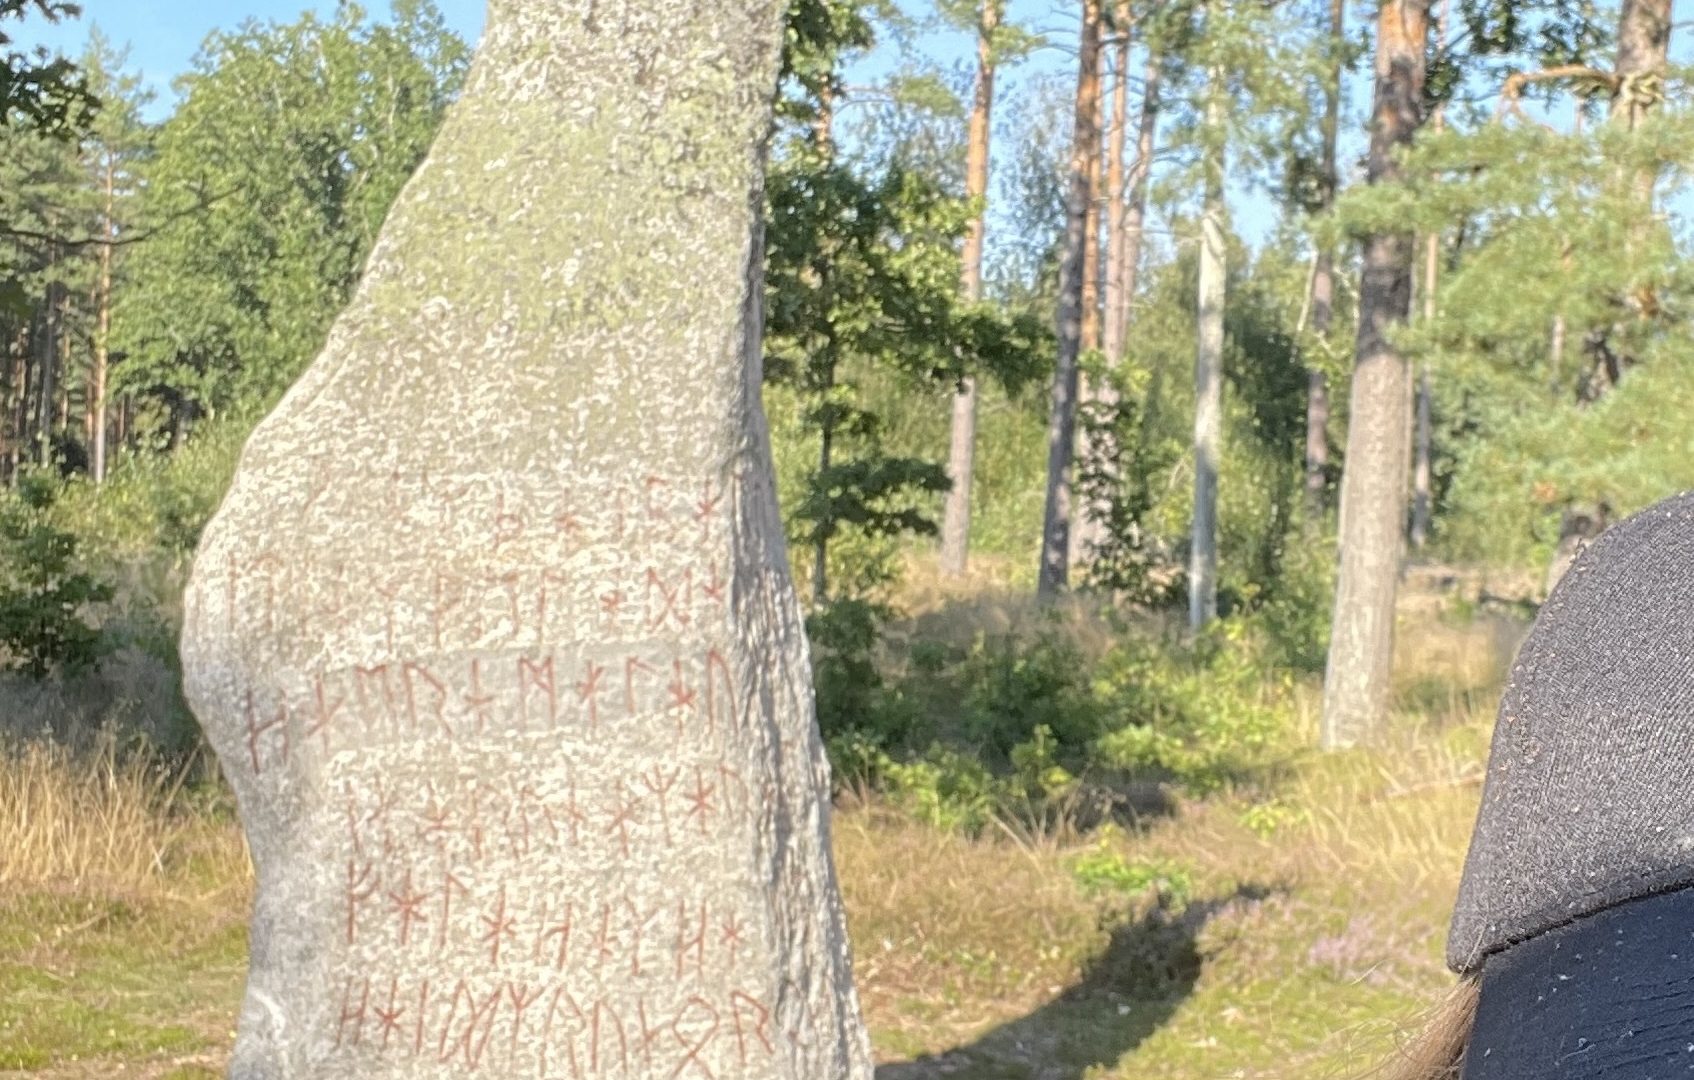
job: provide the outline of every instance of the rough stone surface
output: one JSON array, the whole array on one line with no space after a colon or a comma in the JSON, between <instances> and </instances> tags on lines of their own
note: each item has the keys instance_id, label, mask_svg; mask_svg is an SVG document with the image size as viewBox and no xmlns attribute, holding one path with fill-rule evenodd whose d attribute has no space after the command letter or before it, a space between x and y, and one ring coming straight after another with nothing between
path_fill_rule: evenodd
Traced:
<instances>
[{"instance_id":1,"label":"rough stone surface","mask_svg":"<svg viewBox=\"0 0 1694 1080\"><path fill-rule=\"evenodd\" d=\"M189 697L234 787L259 874L249 979L231 1075L242 1080L471 1076L638 1080L869 1080L870 1068L829 852L826 766L816 731L803 627L787 571L758 390L755 210L782 24L781 0L496 0L468 89L387 223L358 292L319 359L251 438L229 496L204 538L188 595L183 650Z\"/></svg>"}]
</instances>

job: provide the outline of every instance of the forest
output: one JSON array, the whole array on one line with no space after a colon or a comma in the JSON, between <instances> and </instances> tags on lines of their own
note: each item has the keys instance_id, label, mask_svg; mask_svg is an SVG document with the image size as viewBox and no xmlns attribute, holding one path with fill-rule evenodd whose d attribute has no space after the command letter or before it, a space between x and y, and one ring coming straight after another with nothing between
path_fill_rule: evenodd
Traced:
<instances>
[{"instance_id":1,"label":"forest","mask_svg":"<svg viewBox=\"0 0 1694 1080\"><path fill-rule=\"evenodd\" d=\"M1061 0L790 0L765 184L763 388L792 573L803 601L857 978L883 1079L1352 1076L1386 1053L1448 984L1441 951L1500 689L1529 621L1580 545L1631 513L1694 485L1694 357L1690 73L1671 0ZM67 1078L125 1066L160 1078L222 1075L241 986L252 878L230 796L183 696L178 648L188 569L252 431L323 348L390 210L464 86L473 50L429 0L281 19L229 18L163 95L100 28L102 0L0 0L0 993L0 1069ZM47 24L87 26L87 49L64 57L31 44Z\"/></svg>"}]
</instances>

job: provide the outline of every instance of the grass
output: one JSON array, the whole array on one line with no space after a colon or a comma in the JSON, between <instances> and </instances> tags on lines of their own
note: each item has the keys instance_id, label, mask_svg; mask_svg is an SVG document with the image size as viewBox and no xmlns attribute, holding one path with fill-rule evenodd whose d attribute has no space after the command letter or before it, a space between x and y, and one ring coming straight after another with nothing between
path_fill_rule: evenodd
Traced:
<instances>
[{"instance_id":1,"label":"grass","mask_svg":"<svg viewBox=\"0 0 1694 1080\"><path fill-rule=\"evenodd\" d=\"M1439 953L1475 804L1493 698L1515 628L1414 610L1407 618L1394 740L1374 750L1299 757L1275 781L1174 802L1172 813L1083 835L1073 830L963 837L925 827L872 802L842 808L835 818L836 853L854 941L857 978L884 1080L1084 1080L1350 1077L1388 1053L1409 1022L1451 985ZM0 756L0 1071L63 1079L116 1075L181 1079L222 1075L241 992L251 878L239 830L215 782L121 754L110 740L79 754L26 742ZM1301 687L1308 720L1315 716L1315 686ZM966 622L1022 615L977 611Z\"/></svg>"}]
</instances>

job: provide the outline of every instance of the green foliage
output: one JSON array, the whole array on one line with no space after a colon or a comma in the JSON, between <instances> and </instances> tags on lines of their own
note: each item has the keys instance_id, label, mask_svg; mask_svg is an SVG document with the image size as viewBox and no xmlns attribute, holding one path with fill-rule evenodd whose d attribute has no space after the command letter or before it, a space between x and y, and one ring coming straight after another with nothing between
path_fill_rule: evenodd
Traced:
<instances>
[{"instance_id":1,"label":"green foliage","mask_svg":"<svg viewBox=\"0 0 1694 1080\"><path fill-rule=\"evenodd\" d=\"M463 79L468 52L426 0L397 4L394 25L372 24L354 5L343 6L329 23L308 14L293 24L247 22L234 32L213 34L178 87L183 102L158 132L156 154L145 170L145 221L156 233L119 308L115 336L130 360L120 369L119 386L157 404L173 429L207 414L269 401L292 381L320 346L329 324L346 300L388 208L432 141L442 113Z\"/></svg>"},{"instance_id":2,"label":"green foliage","mask_svg":"<svg viewBox=\"0 0 1694 1080\"><path fill-rule=\"evenodd\" d=\"M863 599L837 599L813 611L807 618L807 633L811 646L819 728L830 749L837 773L856 779L874 773L882 750L912 736L918 717L886 684L875 659L887 610Z\"/></svg>"},{"instance_id":3,"label":"green foliage","mask_svg":"<svg viewBox=\"0 0 1694 1080\"><path fill-rule=\"evenodd\" d=\"M1272 799L1251 804L1237 815L1238 823L1262 839L1269 839L1281 831L1308 823L1311 815L1308 809L1279 799Z\"/></svg>"},{"instance_id":4,"label":"green foliage","mask_svg":"<svg viewBox=\"0 0 1694 1080\"><path fill-rule=\"evenodd\" d=\"M1130 637L1104 657L1095 676L1096 692L1107 712L1106 731L1093 745L1099 764L1126 772L1171 778L1196 791L1207 791L1262 764L1286 748L1292 729L1292 673L1270 667L1261 659L1262 646L1250 621L1231 617L1216 621L1191 645Z\"/></svg>"},{"instance_id":5,"label":"green foliage","mask_svg":"<svg viewBox=\"0 0 1694 1080\"><path fill-rule=\"evenodd\" d=\"M887 371L908 395L921 395L938 407L962 377L987 373L1014 387L1035 376L1046 329L1035 319L1010 316L994 305L961 303L959 246L976 209L948 192L940 179L893 161L871 172L840 155L828 129L843 94L836 73L842 58L875 40L863 5L805 3L791 8L782 113L790 125L780 135L767 182L765 374L767 382L790 391L799 417L788 430L815 442L815 463L801 470L802 486L787 512L791 540L814 551L812 589L819 601L831 594L830 549L844 532L870 541L935 531L932 504L949 484L937 457L892 452L882 438L882 419L864 400L859 381Z\"/></svg>"},{"instance_id":6,"label":"green foliage","mask_svg":"<svg viewBox=\"0 0 1694 1080\"><path fill-rule=\"evenodd\" d=\"M6 22L35 15L51 23L81 15L81 5L63 0L0 0L0 129L21 129L55 137L68 137L89 125L99 105L75 64L66 58L53 56L43 49L26 52L12 47L13 39Z\"/></svg>"},{"instance_id":7,"label":"green foliage","mask_svg":"<svg viewBox=\"0 0 1694 1080\"><path fill-rule=\"evenodd\" d=\"M50 674L75 673L93 666L106 648L94 619L95 609L112 599L113 589L82 568L77 537L51 523L49 516L58 485L49 475L34 473L24 476L13 491L0 497L0 668L19 669L38 680Z\"/></svg>"},{"instance_id":8,"label":"green foliage","mask_svg":"<svg viewBox=\"0 0 1694 1080\"><path fill-rule=\"evenodd\" d=\"M1073 750L1086 746L1100 733L1101 709L1087 680L1088 660L1079 649L1054 631L1023 639L1007 636L977 641L954 675L963 693L959 734L989 762L1009 763L1031 739Z\"/></svg>"},{"instance_id":9,"label":"green foliage","mask_svg":"<svg viewBox=\"0 0 1694 1080\"><path fill-rule=\"evenodd\" d=\"M1161 859L1127 859L1104 838L1090 850L1076 857L1071 864L1071 876L1086 892L1134 897L1152 893L1167 902L1179 907L1187 903L1194 891L1193 875L1178 863Z\"/></svg>"},{"instance_id":10,"label":"green foliage","mask_svg":"<svg viewBox=\"0 0 1694 1080\"><path fill-rule=\"evenodd\" d=\"M1513 117L1424 137L1407 158L1404 183L1348 193L1338 212L1338 226L1360 232L1396 222L1447 238L1435 317L1401 333L1401 344L1429 371L1435 388L1437 537L1446 555L1501 566L1543 561L1557 542L1561 519L1568 511L1608 506L1617 516L1681 489L1689 482L1680 431L1649 438L1672 401L1684 399L1694 341L1682 312L1694 294L1685 245L1673 218L1654 212L1643 185L1663 207L1685 197L1692 177L1684 150L1694 136L1694 114L1685 107L1687 74L1673 69L1666 81L1664 102L1635 130L1604 122L1569 133ZM1560 95L1582 95L1586 84L1556 83ZM1525 42L1527 30L1506 26L1499 33Z\"/></svg>"},{"instance_id":11,"label":"green foliage","mask_svg":"<svg viewBox=\"0 0 1694 1080\"><path fill-rule=\"evenodd\" d=\"M1293 673L1275 663L1279 648L1262 616L1221 620L1193 644L1139 627L1124 627L1104 656L1091 656L1055 629L1026 637L985 637L960 650L921 640L905 645L902 668L880 643L879 613L863 604L838 602L808 624L814 636L819 712L838 781L880 790L896 805L938 827L976 832L999 820L1038 825L1111 806L1122 783L1163 782L1201 793L1273 765L1294 748Z\"/></svg>"}]
</instances>

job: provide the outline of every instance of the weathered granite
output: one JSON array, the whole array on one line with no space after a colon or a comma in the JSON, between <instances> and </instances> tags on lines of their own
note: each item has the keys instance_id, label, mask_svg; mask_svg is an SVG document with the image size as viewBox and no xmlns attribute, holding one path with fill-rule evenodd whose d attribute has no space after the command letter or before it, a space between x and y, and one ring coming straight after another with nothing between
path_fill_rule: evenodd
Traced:
<instances>
[{"instance_id":1,"label":"weathered granite","mask_svg":"<svg viewBox=\"0 0 1694 1080\"><path fill-rule=\"evenodd\" d=\"M785 557L759 396L756 206L782 23L781 0L496 0L467 91L386 224L358 292L317 361L249 441L231 492L204 537L188 594L183 653L189 697L234 787L258 871L250 972L231 1075L241 1080L489 1076L637 1080L868 1080L871 1073L828 846L827 770L813 716L808 655Z\"/></svg>"}]
</instances>

